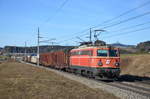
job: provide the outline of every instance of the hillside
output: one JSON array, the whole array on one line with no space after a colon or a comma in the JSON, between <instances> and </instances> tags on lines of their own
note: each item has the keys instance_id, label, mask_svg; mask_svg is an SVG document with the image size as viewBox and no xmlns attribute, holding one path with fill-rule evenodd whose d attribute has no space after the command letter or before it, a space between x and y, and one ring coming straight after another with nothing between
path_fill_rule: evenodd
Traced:
<instances>
[{"instance_id":1,"label":"hillside","mask_svg":"<svg viewBox=\"0 0 150 99\"><path fill-rule=\"evenodd\" d=\"M145 41L147 42L142 42L138 44L137 45L137 50L138 48L140 52L150 52L150 41Z\"/></svg>"},{"instance_id":2,"label":"hillside","mask_svg":"<svg viewBox=\"0 0 150 99\"><path fill-rule=\"evenodd\" d=\"M27 47L12 46L11 46L5 46L4 49L5 53L25 53L25 49L27 53L36 53L37 51L37 46ZM75 47L73 46L66 46L52 45L54 46L47 45L43 45L45 46L40 46L40 53L47 52L60 49L67 49L65 48L69 49Z\"/></svg>"},{"instance_id":3,"label":"hillside","mask_svg":"<svg viewBox=\"0 0 150 99\"><path fill-rule=\"evenodd\" d=\"M150 53L150 41L145 41L147 42L142 42L136 45L130 45L122 44L118 42L118 43L109 44L107 45L111 45L111 46L120 48L120 52L121 54L125 54L140 53ZM27 53L36 53L37 51L37 46L26 47L12 46L5 46L3 50L3 52L8 54L13 53L25 53L25 49ZM62 49L71 49L75 47L76 46L69 46L53 45L54 46L50 45L43 45L45 46L40 46L40 53L48 52L53 51L59 50ZM98 44L105 45L106 42L98 40L98 41L95 42L95 45L100 45ZM81 42L81 46L83 44L88 44L92 42L83 42L82 44ZM2 49L3 48L0 48L0 52Z\"/></svg>"},{"instance_id":4,"label":"hillside","mask_svg":"<svg viewBox=\"0 0 150 99\"><path fill-rule=\"evenodd\" d=\"M136 46L134 45L130 45L122 44L118 42L117 43L109 44L115 47L124 48L134 48Z\"/></svg>"},{"instance_id":5,"label":"hillside","mask_svg":"<svg viewBox=\"0 0 150 99\"><path fill-rule=\"evenodd\" d=\"M149 62L150 58L150 54L138 54L140 55L136 54L138 55L132 54L134 55L130 54L126 54L128 55L121 55L121 74L128 74L140 76L150 77L150 60Z\"/></svg>"}]
</instances>

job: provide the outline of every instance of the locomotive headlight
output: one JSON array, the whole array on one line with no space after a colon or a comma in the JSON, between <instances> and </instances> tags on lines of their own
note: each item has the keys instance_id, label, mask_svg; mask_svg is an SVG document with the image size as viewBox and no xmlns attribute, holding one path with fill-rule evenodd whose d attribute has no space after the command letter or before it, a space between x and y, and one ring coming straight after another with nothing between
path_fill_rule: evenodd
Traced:
<instances>
[{"instance_id":1,"label":"locomotive headlight","mask_svg":"<svg viewBox=\"0 0 150 99\"><path fill-rule=\"evenodd\" d=\"M120 66L120 64L121 63L117 62L116 61L115 66L119 67L117 66Z\"/></svg>"},{"instance_id":2,"label":"locomotive headlight","mask_svg":"<svg viewBox=\"0 0 150 99\"><path fill-rule=\"evenodd\" d=\"M102 66L103 65L101 61L99 61L98 64L100 66Z\"/></svg>"}]
</instances>

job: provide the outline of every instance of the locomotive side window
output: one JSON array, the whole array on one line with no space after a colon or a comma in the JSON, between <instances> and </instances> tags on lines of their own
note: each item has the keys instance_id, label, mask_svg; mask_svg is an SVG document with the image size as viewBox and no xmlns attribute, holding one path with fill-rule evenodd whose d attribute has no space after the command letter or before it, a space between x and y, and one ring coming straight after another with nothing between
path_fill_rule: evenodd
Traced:
<instances>
[{"instance_id":1,"label":"locomotive side window","mask_svg":"<svg viewBox=\"0 0 150 99\"><path fill-rule=\"evenodd\" d=\"M85 51L81 51L80 54L81 55L87 55L92 56L92 51L90 50L83 50Z\"/></svg>"},{"instance_id":2,"label":"locomotive side window","mask_svg":"<svg viewBox=\"0 0 150 99\"><path fill-rule=\"evenodd\" d=\"M93 55L92 51L93 52L92 50L85 50L83 51L77 51L71 52L71 56L80 55L87 55L92 56Z\"/></svg>"},{"instance_id":3,"label":"locomotive side window","mask_svg":"<svg viewBox=\"0 0 150 99\"><path fill-rule=\"evenodd\" d=\"M77 51L73 52L71 52L71 56L79 55L79 52Z\"/></svg>"},{"instance_id":4,"label":"locomotive side window","mask_svg":"<svg viewBox=\"0 0 150 99\"><path fill-rule=\"evenodd\" d=\"M97 56L102 56L107 57L108 53L108 50L99 50L101 49L97 50Z\"/></svg>"}]
</instances>

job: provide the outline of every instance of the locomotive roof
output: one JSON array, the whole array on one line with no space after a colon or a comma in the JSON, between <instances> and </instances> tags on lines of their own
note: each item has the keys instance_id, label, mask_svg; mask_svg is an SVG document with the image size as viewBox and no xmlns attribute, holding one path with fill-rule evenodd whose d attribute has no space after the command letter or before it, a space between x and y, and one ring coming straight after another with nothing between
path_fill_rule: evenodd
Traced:
<instances>
[{"instance_id":1,"label":"locomotive roof","mask_svg":"<svg viewBox=\"0 0 150 99\"><path fill-rule=\"evenodd\" d=\"M97 48L108 48L117 49L117 48L110 46L81 46L72 50L75 50L84 49Z\"/></svg>"}]
</instances>

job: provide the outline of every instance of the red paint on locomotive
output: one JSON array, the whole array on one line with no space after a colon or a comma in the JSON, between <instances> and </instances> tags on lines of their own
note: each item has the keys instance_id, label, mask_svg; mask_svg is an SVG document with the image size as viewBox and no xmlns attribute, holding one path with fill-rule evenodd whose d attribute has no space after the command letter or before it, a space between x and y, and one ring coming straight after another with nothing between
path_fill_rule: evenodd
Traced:
<instances>
[{"instance_id":1,"label":"red paint on locomotive","mask_svg":"<svg viewBox=\"0 0 150 99\"><path fill-rule=\"evenodd\" d=\"M103 46L97 47L99 46L92 46L94 47L89 47L79 48L71 50L70 63L70 68L72 68L72 69L81 71L81 73L84 72L84 74L87 74L87 72L91 74L91 76L100 76L104 77L105 76L114 77L118 77L120 73L120 60L119 49L117 48L115 48Z\"/></svg>"}]
</instances>

